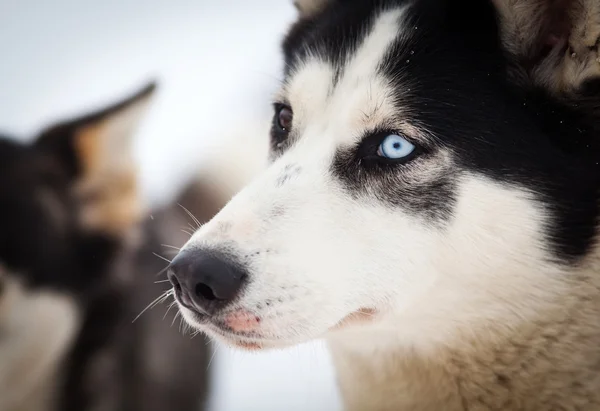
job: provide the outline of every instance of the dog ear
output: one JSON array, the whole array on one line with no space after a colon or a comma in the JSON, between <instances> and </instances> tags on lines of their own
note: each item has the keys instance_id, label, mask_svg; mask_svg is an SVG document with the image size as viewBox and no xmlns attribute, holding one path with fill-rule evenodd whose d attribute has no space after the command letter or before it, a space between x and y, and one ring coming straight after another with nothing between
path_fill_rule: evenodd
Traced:
<instances>
[{"instance_id":1,"label":"dog ear","mask_svg":"<svg viewBox=\"0 0 600 411\"><path fill-rule=\"evenodd\" d=\"M294 0L294 5L299 12L302 17L308 17L312 16L322 10L327 4L331 0Z\"/></svg>"},{"instance_id":2,"label":"dog ear","mask_svg":"<svg viewBox=\"0 0 600 411\"><path fill-rule=\"evenodd\" d=\"M599 52L600 26L600 1L596 0L492 0L498 12L503 45L516 63L520 76L557 94L567 94L579 93L590 84L600 80L600 56Z\"/></svg>"},{"instance_id":3,"label":"dog ear","mask_svg":"<svg viewBox=\"0 0 600 411\"><path fill-rule=\"evenodd\" d=\"M78 203L79 212L82 224L88 229L97 230L113 234L121 234L129 229L141 216L142 207L137 187L137 168L134 164L133 153L133 138L148 108L154 94L156 86L153 82L133 95L106 108L76 119L58 124L41 133L33 146L52 159L68 177Z\"/></svg>"}]
</instances>

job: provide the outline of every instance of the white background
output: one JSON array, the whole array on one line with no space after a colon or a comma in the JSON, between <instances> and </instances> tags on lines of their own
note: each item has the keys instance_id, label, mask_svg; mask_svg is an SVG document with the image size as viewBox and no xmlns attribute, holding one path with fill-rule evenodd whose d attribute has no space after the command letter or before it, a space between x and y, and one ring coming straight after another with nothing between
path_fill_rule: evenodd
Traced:
<instances>
[{"instance_id":1,"label":"white background","mask_svg":"<svg viewBox=\"0 0 600 411\"><path fill-rule=\"evenodd\" d=\"M250 123L270 116L269 99L280 73L279 46L282 34L295 15L290 0L120 0L0 0L0 130L28 139L40 127L55 119L78 114L120 98L150 79L159 79L160 87L156 101L136 140L136 153L142 169L142 183L147 198L155 204L168 201L203 158L206 148L228 134L241 129L239 144L244 148L244 122ZM217 380L211 401L211 410L303 411L339 409L339 400L328 355L320 342L279 352L247 354L220 347L210 367Z\"/></svg>"}]
</instances>

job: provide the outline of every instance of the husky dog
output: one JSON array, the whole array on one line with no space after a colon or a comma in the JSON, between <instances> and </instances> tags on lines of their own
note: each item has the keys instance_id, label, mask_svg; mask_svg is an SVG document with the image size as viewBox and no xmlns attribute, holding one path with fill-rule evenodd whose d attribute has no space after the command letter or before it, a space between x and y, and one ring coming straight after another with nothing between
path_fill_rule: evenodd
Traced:
<instances>
[{"instance_id":1,"label":"husky dog","mask_svg":"<svg viewBox=\"0 0 600 411\"><path fill-rule=\"evenodd\" d=\"M298 0L299 17L283 41L284 83L275 98L270 165L230 201L212 220L196 232L171 264L169 274L180 310L191 325L226 343L249 350L288 346L319 337L328 340L345 405L348 410L432 411L477 410L600 410L600 251L598 243L600 165L600 3L596 0Z\"/></svg>"},{"instance_id":2,"label":"husky dog","mask_svg":"<svg viewBox=\"0 0 600 411\"><path fill-rule=\"evenodd\" d=\"M132 138L153 97L155 86L150 84L132 96L103 110L46 129L28 145L6 138L0 139L0 411L70 411L101 410L112 411L159 410L196 411L204 398L208 349L200 339L191 341L167 320L147 318L131 322L149 301L144 299L147 290L155 290L158 270L149 260L160 262L151 252L158 252L166 234L143 222L145 211L136 184L137 177L132 154ZM173 366L189 380L183 383L170 377Z\"/></svg>"}]
</instances>

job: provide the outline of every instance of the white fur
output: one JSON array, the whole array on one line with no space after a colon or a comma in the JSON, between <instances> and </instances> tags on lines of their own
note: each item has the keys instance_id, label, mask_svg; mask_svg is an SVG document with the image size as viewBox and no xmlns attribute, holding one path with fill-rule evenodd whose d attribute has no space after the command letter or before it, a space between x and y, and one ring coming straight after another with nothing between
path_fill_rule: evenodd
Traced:
<instances>
[{"instance_id":1,"label":"white fur","mask_svg":"<svg viewBox=\"0 0 600 411\"><path fill-rule=\"evenodd\" d=\"M0 273L5 288L0 296L0 410L9 411L25 409L29 411L41 411L52 409L54 400L53 395L56 391L53 386L58 380L58 372L68 349L80 326L79 310L72 298L54 292L28 292L12 275Z\"/></svg>"},{"instance_id":2,"label":"white fur","mask_svg":"<svg viewBox=\"0 0 600 411\"><path fill-rule=\"evenodd\" d=\"M563 289L558 279L563 270L548 263L542 231L547 214L526 190L494 182L479 175L461 172L456 189L457 200L450 223L441 227L412 214L368 198L353 199L331 172L332 159L338 149L354 144L356 139L385 120L415 139L427 139L426 132L401 119L404 108L388 96L388 82L377 74L377 66L400 33L404 9L383 12L357 52L352 57L334 89L332 78L334 70L316 57L307 61L293 74L280 93L294 108L293 146L242 191L222 211L194 235L185 248L208 246L226 248L233 242L232 252L245 255L261 252L250 260L250 283L236 307L255 313L261 320L257 338L228 335L225 339L231 342L254 342L265 347L287 345L325 336L337 350L367 356L384 367L388 357L375 355L402 348L428 352L442 346L460 345L465 334L476 339L494 338L488 324L495 324L496 329L509 329L538 316ZM419 182L437 178L452 165L452 153L444 152L424 161L409 177ZM348 316L366 310L370 313L362 324L338 327ZM222 339L223 332L210 325L202 329ZM338 368L351 376L350 365L339 359ZM186 320L197 327L192 314L181 307ZM277 183L286 172L288 177L284 184Z\"/></svg>"}]
</instances>

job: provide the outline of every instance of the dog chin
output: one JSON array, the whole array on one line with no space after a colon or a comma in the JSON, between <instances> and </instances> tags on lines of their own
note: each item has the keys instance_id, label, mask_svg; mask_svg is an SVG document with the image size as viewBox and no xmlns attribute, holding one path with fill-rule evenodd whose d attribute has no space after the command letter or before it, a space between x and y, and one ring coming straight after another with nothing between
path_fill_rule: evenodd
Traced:
<instances>
[{"instance_id":1,"label":"dog chin","mask_svg":"<svg viewBox=\"0 0 600 411\"><path fill-rule=\"evenodd\" d=\"M236 347L252 351L270 349L282 349L302 344L311 341L326 337L333 334L371 325L379 319L379 311L372 309L362 308L347 315L336 324L322 331L309 336L305 336L305 338L300 337L293 339L282 338L274 341L255 340L251 341L235 340L232 344L232 340L228 336L224 336L220 331L214 332L208 331L208 334L217 340L223 341Z\"/></svg>"},{"instance_id":2,"label":"dog chin","mask_svg":"<svg viewBox=\"0 0 600 411\"><path fill-rule=\"evenodd\" d=\"M325 336L326 334L371 323L377 316L377 310L363 308L349 314L340 321L318 335L306 336L306 338L271 338L267 339L260 336L260 319L244 310L237 310L227 316L230 321L211 320L209 316L200 314L179 304L180 310L185 321L193 328L206 334L213 339L226 345L250 351L285 348L300 344Z\"/></svg>"},{"instance_id":3,"label":"dog chin","mask_svg":"<svg viewBox=\"0 0 600 411\"><path fill-rule=\"evenodd\" d=\"M185 321L193 328L198 331L202 332L207 335L212 339L220 343L236 348L248 351L257 351L270 349L285 348L296 344L282 341L265 340L260 338L250 338L230 331L210 321L209 317L194 312L183 306L179 305L179 308Z\"/></svg>"}]
</instances>

